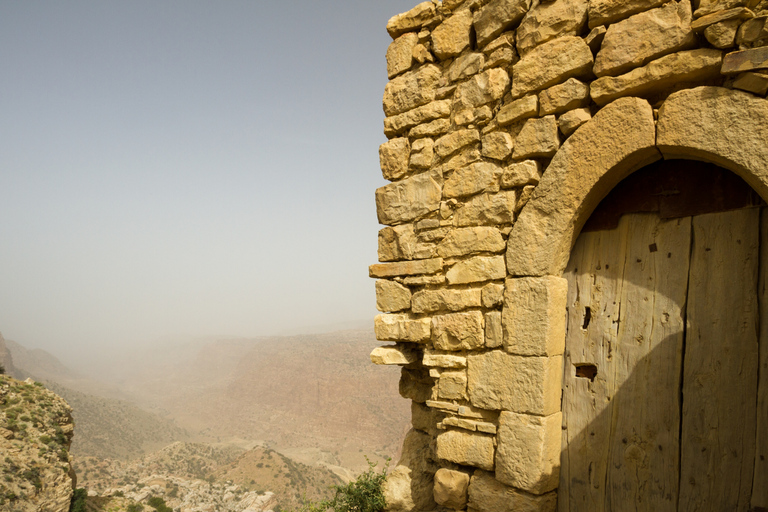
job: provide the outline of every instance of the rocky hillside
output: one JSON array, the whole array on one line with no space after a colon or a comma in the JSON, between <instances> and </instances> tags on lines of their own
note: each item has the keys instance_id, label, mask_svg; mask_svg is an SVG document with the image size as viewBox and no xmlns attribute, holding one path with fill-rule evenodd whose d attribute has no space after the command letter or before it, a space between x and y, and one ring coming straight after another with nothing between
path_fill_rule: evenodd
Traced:
<instances>
[{"instance_id":1,"label":"rocky hillside","mask_svg":"<svg viewBox=\"0 0 768 512\"><path fill-rule=\"evenodd\" d=\"M5 339L3 337L2 333L0 333L0 368L3 370L0 372L8 375L15 376L16 375L16 371L11 353L7 346Z\"/></svg>"},{"instance_id":2,"label":"rocky hillside","mask_svg":"<svg viewBox=\"0 0 768 512\"><path fill-rule=\"evenodd\" d=\"M71 468L69 450L73 432L71 409L64 400L41 385L30 380L20 381L5 375L0 375L0 449L2 476L0 483L0 510L12 512L68 512L74 485L74 473Z\"/></svg>"}]
</instances>

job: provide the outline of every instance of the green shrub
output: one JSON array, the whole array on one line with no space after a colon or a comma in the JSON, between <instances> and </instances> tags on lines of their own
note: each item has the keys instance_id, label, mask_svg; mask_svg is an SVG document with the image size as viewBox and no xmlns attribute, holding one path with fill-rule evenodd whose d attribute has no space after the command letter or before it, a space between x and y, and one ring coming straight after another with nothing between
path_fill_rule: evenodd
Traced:
<instances>
[{"instance_id":1,"label":"green shrub","mask_svg":"<svg viewBox=\"0 0 768 512\"><path fill-rule=\"evenodd\" d=\"M173 510L165 504L165 501L160 497L151 497L147 502L150 506L154 508L158 512L173 512Z\"/></svg>"},{"instance_id":2,"label":"green shrub","mask_svg":"<svg viewBox=\"0 0 768 512\"><path fill-rule=\"evenodd\" d=\"M368 470L360 475L356 480L344 485L336 485L332 487L334 494L333 499L316 502L305 499L303 505L295 512L325 512L329 511L340 512L380 512L384 510L386 504L382 489L382 485L385 479L389 461L384 466L381 472L377 473L374 469L376 465L366 458L369 466Z\"/></svg>"},{"instance_id":3,"label":"green shrub","mask_svg":"<svg viewBox=\"0 0 768 512\"><path fill-rule=\"evenodd\" d=\"M86 512L86 503L87 493L86 489L80 488L75 490L72 499L70 508L70 512Z\"/></svg>"}]
</instances>

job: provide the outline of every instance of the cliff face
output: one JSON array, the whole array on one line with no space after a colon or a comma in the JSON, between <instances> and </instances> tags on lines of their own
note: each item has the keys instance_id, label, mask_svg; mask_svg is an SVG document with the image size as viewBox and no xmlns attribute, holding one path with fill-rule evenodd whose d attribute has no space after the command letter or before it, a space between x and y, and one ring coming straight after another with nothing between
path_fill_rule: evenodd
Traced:
<instances>
[{"instance_id":1,"label":"cliff face","mask_svg":"<svg viewBox=\"0 0 768 512\"><path fill-rule=\"evenodd\" d=\"M6 345L5 339L3 337L1 332L0 335L0 364L5 370L4 374L11 375L15 375L15 369L13 364L13 360L10 352Z\"/></svg>"},{"instance_id":2,"label":"cliff face","mask_svg":"<svg viewBox=\"0 0 768 512\"><path fill-rule=\"evenodd\" d=\"M4 457L0 462L2 474L0 481L0 509L24 512L68 512L75 483L75 478L71 466L69 452L74 427L70 408L64 400L41 385L30 380L20 381L6 375L0 375L0 453Z\"/></svg>"}]
</instances>

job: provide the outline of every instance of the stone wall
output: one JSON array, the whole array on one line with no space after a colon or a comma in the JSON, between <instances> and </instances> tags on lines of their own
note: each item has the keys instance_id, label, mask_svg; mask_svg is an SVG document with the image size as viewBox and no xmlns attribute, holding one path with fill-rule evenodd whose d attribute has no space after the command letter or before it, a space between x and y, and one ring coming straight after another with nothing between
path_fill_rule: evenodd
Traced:
<instances>
[{"instance_id":1,"label":"stone wall","mask_svg":"<svg viewBox=\"0 0 768 512\"><path fill-rule=\"evenodd\" d=\"M400 394L412 402L413 428L404 441L404 455L386 483L389 511L453 509L474 511L555 510L559 470L566 285L561 275L578 232L598 202L627 174L662 157L705 159L737 172L765 198L768 194L768 0L448 0L422 3L390 20L386 27L393 40L386 54L389 82L384 90L384 130L389 140L378 149L384 178L392 182L376 191L377 218L385 226L379 233L379 264L370 266L370 276L376 279L376 338L392 343L374 350L370 358L377 364L403 365Z\"/></svg>"}]
</instances>

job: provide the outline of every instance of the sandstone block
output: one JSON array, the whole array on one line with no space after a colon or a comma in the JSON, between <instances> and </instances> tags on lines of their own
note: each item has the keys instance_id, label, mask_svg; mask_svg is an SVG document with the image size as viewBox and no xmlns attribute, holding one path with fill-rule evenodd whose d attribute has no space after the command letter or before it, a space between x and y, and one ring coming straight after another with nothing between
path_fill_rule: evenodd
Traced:
<instances>
[{"instance_id":1,"label":"sandstone block","mask_svg":"<svg viewBox=\"0 0 768 512\"><path fill-rule=\"evenodd\" d=\"M573 36L565 36L547 42L533 49L513 66L513 76L511 93L513 98L517 98L529 93L541 90L571 78L590 74L593 64L593 58L591 50L581 38Z\"/></svg>"},{"instance_id":2,"label":"sandstone block","mask_svg":"<svg viewBox=\"0 0 768 512\"><path fill-rule=\"evenodd\" d=\"M459 85L456 91L455 100L458 104L467 107L478 107L487 103L501 99L508 89L510 83L509 76L505 70L497 68L493 68L476 75L466 82Z\"/></svg>"},{"instance_id":3,"label":"sandstone block","mask_svg":"<svg viewBox=\"0 0 768 512\"><path fill-rule=\"evenodd\" d=\"M399 344L392 346L383 346L375 348L370 355L371 362L378 365L407 365L415 362L419 359L421 354L413 347Z\"/></svg>"},{"instance_id":4,"label":"sandstone block","mask_svg":"<svg viewBox=\"0 0 768 512\"><path fill-rule=\"evenodd\" d=\"M437 12L436 5L430 1L426 1L419 4L407 12L393 16L388 22L386 28L388 33L393 39L406 32L416 31L422 27L431 23L439 16Z\"/></svg>"},{"instance_id":5,"label":"sandstone block","mask_svg":"<svg viewBox=\"0 0 768 512\"><path fill-rule=\"evenodd\" d=\"M445 275L437 275L427 276L421 275L423 276L408 276L403 279L403 284L407 286L414 286L437 285L441 285L445 284Z\"/></svg>"},{"instance_id":6,"label":"sandstone block","mask_svg":"<svg viewBox=\"0 0 768 512\"><path fill-rule=\"evenodd\" d=\"M590 100L589 95L589 86L574 78L570 78L566 82L554 86L539 93L540 109L540 115L556 114L580 107L587 106Z\"/></svg>"},{"instance_id":7,"label":"sandstone block","mask_svg":"<svg viewBox=\"0 0 768 512\"><path fill-rule=\"evenodd\" d=\"M454 371L449 370L441 372L438 382L438 397L442 399L466 399L466 391L467 381L466 372L462 370Z\"/></svg>"},{"instance_id":8,"label":"sandstone block","mask_svg":"<svg viewBox=\"0 0 768 512\"><path fill-rule=\"evenodd\" d=\"M494 478L493 474L480 470L476 470L471 478L468 490L468 511L485 512L555 512L557 505L557 493L552 493L538 496L519 491L503 484Z\"/></svg>"},{"instance_id":9,"label":"sandstone block","mask_svg":"<svg viewBox=\"0 0 768 512\"><path fill-rule=\"evenodd\" d=\"M400 114L431 102L435 99L438 81L442 74L437 66L430 64L409 72L395 78L386 84L383 99L383 106L385 115L390 116Z\"/></svg>"},{"instance_id":10,"label":"sandstone block","mask_svg":"<svg viewBox=\"0 0 768 512\"><path fill-rule=\"evenodd\" d=\"M499 419L498 440L498 450L496 458L496 478L503 483L536 495L540 495L557 488L559 477L560 461L562 413L558 412L544 417L502 411Z\"/></svg>"},{"instance_id":11,"label":"sandstone block","mask_svg":"<svg viewBox=\"0 0 768 512\"><path fill-rule=\"evenodd\" d=\"M504 348L508 353L529 356L550 356L562 354L564 350L565 338L565 317L567 289L567 280L552 276L541 277L519 278L507 279L505 287L503 316L504 338Z\"/></svg>"},{"instance_id":12,"label":"sandstone block","mask_svg":"<svg viewBox=\"0 0 768 512\"><path fill-rule=\"evenodd\" d=\"M501 188L515 188L522 187L529 184L533 185L537 185L542 174L541 164L534 160L527 160L514 163L505 168L501 177Z\"/></svg>"},{"instance_id":13,"label":"sandstone block","mask_svg":"<svg viewBox=\"0 0 768 512\"><path fill-rule=\"evenodd\" d=\"M452 132L436 140L434 149L439 158L444 158L452 154L464 147L480 141L479 131L472 129L465 129Z\"/></svg>"},{"instance_id":14,"label":"sandstone block","mask_svg":"<svg viewBox=\"0 0 768 512\"><path fill-rule=\"evenodd\" d=\"M409 223L391 227L386 227L380 230L378 238L378 252L379 260L383 262L388 262L402 260L418 260L433 258L435 248L434 244L422 243L416 236L414 229L414 225Z\"/></svg>"},{"instance_id":15,"label":"sandstone block","mask_svg":"<svg viewBox=\"0 0 768 512\"><path fill-rule=\"evenodd\" d=\"M432 274L442 270L443 262L442 258L434 258L432 259L374 264L369 267L369 276L375 278L385 278L410 275L427 274Z\"/></svg>"},{"instance_id":16,"label":"sandstone block","mask_svg":"<svg viewBox=\"0 0 768 512\"><path fill-rule=\"evenodd\" d=\"M446 237L438 244L437 251L441 256L446 257L464 256L477 252L498 252L502 251L506 248L506 244L497 228L491 227L469 227L465 228L457 228L448 233Z\"/></svg>"},{"instance_id":17,"label":"sandstone block","mask_svg":"<svg viewBox=\"0 0 768 512\"><path fill-rule=\"evenodd\" d=\"M470 45L470 38L473 21L471 12L468 9L457 12L445 20L432 31L432 48L435 54L441 61L458 55Z\"/></svg>"},{"instance_id":18,"label":"sandstone block","mask_svg":"<svg viewBox=\"0 0 768 512\"><path fill-rule=\"evenodd\" d=\"M560 146L557 123L556 119L554 115L550 115L540 118L533 118L526 121L522 129L515 140L515 144L513 155L514 159L521 159L541 157L552 157L557 151Z\"/></svg>"},{"instance_id":19,"label":"sandstone block","mask_svg":"<svg viewBox=\"0 0 768 512\"><path fill-rule=\"evenodd\" d=\"M595 27L591 29L589 33L584 39L586 44L590 47L591 51L595 54L599 51L605 36L607 32L607 27L603 25Z\"/></svg>"},{"instance_id":20,"label":"sandstone block","mask_svg":"<svg viewBox=\"0 0 768 512\"><path fill-rule=\"evenodd\" d=\"M478 161L482 158L480 152L476 147L468 146L454 155L450 156L447 160L443 161L441 168L444 174L445 173L453 172L469 165L474 162Z\"/></svg>"},{"instance_id":21,"label":"sandstone block","mask_svg":"<svg viewBox=\"0 0 768 512\"><path fill-rule=\"evenodd\" d=\"M409 132L409 136L414 138L429 137L437 137L447 132L450 128L450 119L436 119L436 120L413 127Z\"/></svg>"},{"instance_id":22,"label":"sandstone block","mask_svg":"<svg viewBox=\"0 0 768 512\"><path fill-rule=\"evenodd\" d=\"M661 7L634 15L624 20L609 26L600 50L595 59L594 72L597 76L618 75L661 56L692 47L697 43L691 27L692 14L689 0L671 2Z\"/></svg>"},{"instance_id":23,"label":"sandstone block","mask_svg":"<svg viewBox=\"0 0 768 512\"><path fill-rule=\"evenodd\" d=\"M697 2L698 6L694 14L697 18L720 11L741 7L753 8L758 4L759 0L700 0Z\"/></svg>"},{"instance_id":24,"label":"sandstone block","mask_svg":"<svg viewBox=\"0 0 768 512\"><path fill-rule=\"evenodd\" d=\"M479 311L469 311L435 316L432 319L432 343L436 349L449 351L472 350L483 346L484 339L483 324L483 314Z\"/></svg>"},{"instance_id":25,"label":"sandstone block","mask_svg":"<svg viewBox=\"0 0 768 512\"><path fill-rule=\"evenodd\" d=\"M511 155L514 145L514 139L509 133L501 131L494 131L483 136L481 140L481 153L483 157L499 160L503 160Z\"/></svg>"},{"instance_id":26,"label":"sandstone block","mask_svg":"<svg viewBox=\"0 0 768 512\"><path fill-rule=\"evenodd\" d=\"M722 61L722 67L721 72L724 74L734 74L747 71L751 71L759 69L768 69L768 46L764 46L730 53L726 54Z\"/></svg>"},{"instance_id":27,"label":"sandstone block","mask_svg":"<svg viewBox=\"0 0 768 512\"><path fill-rule=\"evenodd\" d=\"M518 61L518 56L514 49L506 48L500 48L488 56L487 68L498 67L506 68Z\"/></svg>"},{"instance_id":28,"label":"sandstone block","mask_svg":"<svg viewBox=\"0 0 768 512\"><path fill-rule=\"evenodd\" d=\"M434 451L430 447L431 436L418 430L412 429L406 436L403 445L403 454L398 464L388 474L382 488L387 505L387 510L393 512L411 512L415 510L433 510L436 506L433 497L433 475L437 468L434 462Z\"/></svg>"},{"instance_id":29,"label":"sandstone block","mask_svg":"<svg viewBox=\"0 0 768 512\"><path fill-rule=\"evenodd\" d=\"M753 17L754 13L748 9L743 7L739 7L737 8L729 9L718 11L708 15L700 17L692 22L691 25L692 30L699 32L712 25L728 21L738 20L741 21Z\"/></svg>"},{"instance_id":30,"label":"sandstone block","mask_svg":"<svg viewBox=\"0 0 768 512\"><path fill-rule=\"evenodd\" d=\"M492 0L474 14L474 24L478 46L483 47L508 28L519 22L530 8L531 0Z\"/></svg>"},{"instance_id":31,"label":"sandstone block","mask_svg":"<svg viewBox=\"0 0 768 512\"><path fill-rule=\"evenodd\" d=\"M478 124L483 124L491 120L493 116L493 112L489 106L485 105L478 108L465 108L460 110L454 114L453 119L454 123L458 126L464 126Z\"/></svg>"},{"instance_id":32,"label":"sandstone block","mask_svg":"<svg viewBox=\"0 0 768 512\"><path fill-rule=\"evenodd\" d=\"M392 137L399 134L408 129L423 123L450 116L451 112L451 100L439 100L398 115L385 118L384 123L384 131L387 136Z\"/></svg>"},{"instance_id":33,"label":"sandstone block","mask_svg":"<svg viewBox=\"0 0 768 512\"><path fill-rule=\"evenodd\" d=\"M375 284L377 307L381 312L392 312L401 311L409 308L411 301L411 293L409 289L394 281L388 280L377 280Z\"/></svg>"},{"instance_id":34,"label":"sandstone block","mask_svg":"<svg viewBox=\"0 0 768 512\"><path fill-rule=\"evenodd\" d=\"M473 307L479 307L481 304L481 292L480 288L469 288L463 289L445 288L433 290L420 290L413 295L412 306L413 313L431 313L439 311L459 311Z\"/></svg>"},{"instance_id":35,"label":"sandstone block","mask_svg":"<svg viewBox=\"0 0 768 512\"><path fill-rule=\"evenodd\" d=\"M581 109L576 109L563 113L558 119L558 125L561 133L567 137L577 130L579 127L587 122L592 118L590 110L587 108L579 108Z\"/></svg>"},{"instance_id":36,"label":"sandstone block","mask_svg":"<svg viewBox=\"0 0 768 512\"><path fill-rule=\"evenodd\" d=\"M635 14L663 5L668 0L590 0L588 10L589 28L593 28L605 24L611 24Z\"/></svg>"},{"instance_id":37,"label":"sandstone block","mask_svg":"<svg viewBox=\"0 0 768 512\"><path fill-rule=\"evenodd\" d=\"M529 11L521 22L517 30L517 48L521 55L525 55L534 47L553 39L567 35L578 36L587 23L587 10L588 2L583 0L561 0L554 2L540 3Z\"/></svg>"},{"instance_id":38,"label":"sandstone block","mask_svg":"<svg viewBox=\"0 0 768 512\"><path fill-rule=\"evenodd\" d=\"M429 367L448 368L459 369L466 368L466 357L444 352L434 350L426 348L424 351L422 362L423 365Z\"/></svg>"},{"instance_id":39,"label":"sandstone block","mask_svg":"<svg viewBox=\"0 0 768 512\"><path fill-rule=\"evenodd\" d=\"M402 138L394 138L383 144L379 148L380 167L384 178L391 181L401 178L408 172L408 161L410 153L410 145L408 139L404 137Z\"/></svg>"},{"instance_id":40,"label":"sandstone block","mask_svg":"<svg viewBox=\"0 0 768 512\"><path fill-rule=\"evenodd\" d=\"M476 74L483 70L487 59L483 53L468 53L457 57L447 70L446 75L447 79L451 82L467 78Z\"/></svg>"},{"instance_id":41,"label":"sandstone block","mask_svg":"<svg viewBox=\"0 0 768 512\"><path fill-rule=\"evenodd\" d=\"M411 147L409 167L416 169L428 169L431 167L434 160L434 142L428 138L422 138L414 141Z\"/></svg>"},{"instance_id":42,"label":"sandstone block","mask_svg":"<svg viewBox=\"0 0 768 512\"><path fill-rule=\"evenodd\" d=\"M417 44L413 50L413 57L419 64L423 64L427 62L435 62L435 59L430 51L422 44Z\"/></svg>"},{"instance_id":43,"label":"sandstone block","mask_svg":"<svg viewBox=\"0 0 768 512\"><path fill-rule=\"evenodd\" d=\"M428 213L439 209L442 192L442 177L439 171L434 171L426 173L419 174L385 186L376 190L376 200L378 220L382 224L399 224L413 220Z\"/></svg>"},{"instance_id":44,"label":"sandstone block","mask_svg":"<svg viewBox=\"0 0 768 512\"><path fill-rule=\"evenodd\" d=\"M759 96L765 96L768 91L768 75L750 72L746 72L737 76L733 83L734 88L754 93Z\"/></svg>"},{"instance_id":45,"label":"sandstone block","mask_svg":"<svg viewBox=\"0 0 768 512\"><path fill-rule=\"evenodd\" d=\"M411 369L404 367L401 370L401 377L399 383L399 392L401 396L419 403L425 403L426 401L436 399L437 396L435 382L429 375L428 371L424 369Z\"/></svg>"},{"instance_id":46,"label":"sandstone block","mask_svg":"<svg viewBox=\"0 0 768 512\"><path fill-rule=\"evenodd\" d=\"M431 334L431 322L429 318L416 318L406 314L380 314L375 317L374 322L375 333L378 340L383 341L393 341L416 342L423 343L429 341Z\"/></svg>"},{"instance_id":47,"label":"sandstone block","mask_svg":"<svg viewBox=\"0 0 768 512\"><path fill-rule=\"evenodd\" d=\"M515 203L516 197L514 191L504 191L494 194L481 194L473 197L468 201L456 212L455 220L456 226L490 225L511 224L514 220Z\"/></svg>"},{"instance_id":48,"label":"sandstone block","mask_svg":"<svg viewBox=\"0 0 768 512\"><path fill-rule=\"evenodd\" d=\"M732 19L708 26L704 31L704 35L708 42L716 48L724 49L734 46L737 31L742 22L737 19Z\"/></svg>"},{"instance_id":49,"label":"sandstone block","mask_svg":"<svg viewBox=\"0 0 768 512\"><path fill-rule=\"evenodd\" d=\"M701 81L718 77L723 63L722 53L718 50L710 49L699 49L680 52L662 57L644 66L617 77L601 77L591 83L590 93L594 101L599 105L604 105L622 96L641 96L665 90L680 82L690 82Z\"/></svg>"},{"instance_id":50,"label":"sandstone block","mask_svg":"<svg viewBox=\"0 0 768 512\"><path fill-rule=\"evenodd\" d=\"M451 267L446 274L446 278L449 284L455 285L495 280L505 278L507 274L503 255L495 256L476 256L458 262Z\"/></svg>"},{"instance_id":51,"label":"sandstone block","mask_svg":"<svg viewBox=\"0 0 768 512\"><path fill-rule=\"evenodd\" d=\"M504 285L496 283L489 283L483 287L481 293L481 298L483 307L488 308L496 307L502 304L504 289Z\"/></svg>"},{"instance_id":52,"label":"sandstone block","mask_svg":"<svg viewBox=\"0 0 768 512\"><path fill-rule=\"evenodd\" d=\"M433 431L435 427L435 422L434 411L425 405L417 402L411 401L411 421L413 429L419 430L428 433Z\"/></svg>"},{"instance_id":53,"label":"sandstone block","mask_svg":"<svg viewBox=\"0 0 768 512\"><path fill-rule=\"evenodd\" d=\"M508 410L516 412L540 415L549 415L560 410L562 371L562 357L531 357L512 355L500 350L493 350L485 354L468 355L468 392L471 404L476 407L493 410Z\"/></svg>"},{"instance_id":54,"label":"sandstone block","mask_svg":"<svg viewBox=\"0 0 768 512\"><path fill-rule=\"evenodd\" d=\"M467 502L467 491L470 479L470 476L464 472L451 470L446 468L441 468L435 473L434 482L434 498L436 503L447 508L455 510L460 510L464 509Z\"/></svg>"},{"instance_id":55,"label":"sandstone block","mask_svg":"<svg viewBox=\"0 0 768 512\"><path fill-rule=\"evenodd\" d=\"M498 178L501 173L501 168L494 164L487 162L477 162L453 172L445 182L443 189L443 198L456 198L470 196L485 191L498 191Z\"/></svg>"},{"instance_id":56,"label":"sandstone block","mask_svg":"<svg viewBox=\"0 0 768 512\"><path fill-rule=\"evenodd\" d=\"M759 39L767 37L765 30L767 16L756 17L745 21L739 26L735 40L736 44L743 45L753 43Z\"/></svg>"},{"instance_id":57,"label":"sandstone block","mask_svg":"<svg viewBox=\"0 0 768 512\"><path fill-rule=\"evenodd\" d=\"M502 318L502 313L499 311L490 311L485 314L485 345L489 348L496 348L502 346L503 341Z\"/></svg>"},{"instance_id":58,"label":"sandstone block","mask_svg":"<svg viewBox=\"0 0 768 512\"><path fill-rule=\"evenodd\" d=\"M396 38L389 46L387 50L386 55L388 78L392 79L396 76L410 69L413 62L413 49L418 43L418 36L414 33L406 33L401 36Z\"/></svg>"},{"instance_id":59,"label":"sandstone block","mask_svg":"<svg viewBox=\"0 0 768 512\"><path fill-rule=\"evenodd\" d=\"M447 430L437 436L437 458L463 465L473 466L488 470L494 470L494 450L493 437L485 435L456 430Z\"/></svg>"},{"instance_id":60,"label":"sandstone block","mask_svg":"<svg viewBox=\"0 0 768 512\"><path fill-rule=\"evenodd\" d=\"M539 101L537 95L528 95L514 101L502 107L497 115L497 121L501 127L503 126L538 115L539 111Z\"/></svg>"}]
</instances>

